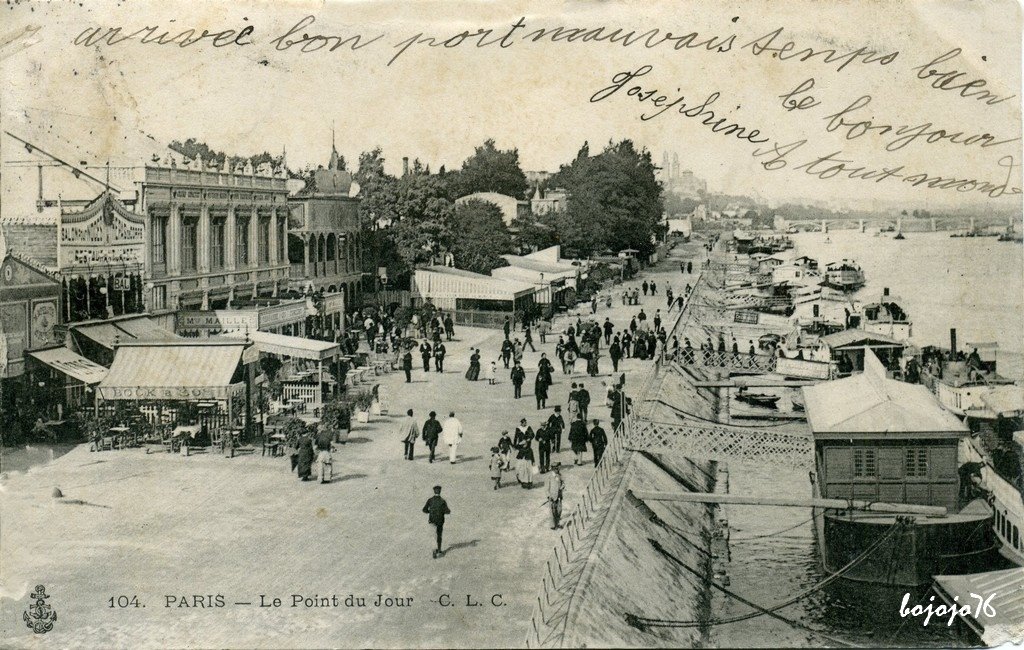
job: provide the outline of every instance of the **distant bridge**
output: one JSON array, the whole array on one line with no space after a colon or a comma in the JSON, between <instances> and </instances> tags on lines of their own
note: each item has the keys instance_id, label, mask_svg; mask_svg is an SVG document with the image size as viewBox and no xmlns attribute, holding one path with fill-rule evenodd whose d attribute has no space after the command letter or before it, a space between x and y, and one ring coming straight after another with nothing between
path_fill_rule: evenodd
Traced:
<instances>
[{"instance_id":1,"label":"distant bridge","mask_svg":"<svg viewBox=\"0 0 1024 650\"><path fill-rule=\"evenodd\" d=\"M855 229L864 232L869 228L890 229L901 232L954 231L968 230L973 231L979 228L1008 226L1014 228L1014 218L1008 218L1004 225L1003 220L996 218L988 218L976 219L972 217L968 220L952 217L930 217L922 218L899 216L862 219L821 219L817 220L807 219L781 219L783 229L794 227L802 231L811 231L828 232L832 229L839 230Z\"/></svg>"}]
</instances>

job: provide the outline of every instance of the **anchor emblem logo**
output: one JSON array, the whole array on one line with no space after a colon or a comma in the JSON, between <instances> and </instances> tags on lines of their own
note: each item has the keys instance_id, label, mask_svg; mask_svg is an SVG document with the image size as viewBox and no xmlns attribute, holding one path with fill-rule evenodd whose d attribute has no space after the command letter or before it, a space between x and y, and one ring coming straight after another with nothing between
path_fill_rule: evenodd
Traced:
<instances>
[{"instance_id":1,"label":"anchor emblem logo","mask_svg":"<svg viewBox=\"0 0 1024 650\"><path fill-rule=\"evenodd\" d=\"M30 595L30 599L35 603L30 605L27 611L23 612L23 618L27 626L32 629L35 634L44 634L52 630L53 626L57 619L57 614L51 606L46 603L46 599L51 597L46 594L44 585L37 585L34 592Z\"/></svg>"}]
</instances>

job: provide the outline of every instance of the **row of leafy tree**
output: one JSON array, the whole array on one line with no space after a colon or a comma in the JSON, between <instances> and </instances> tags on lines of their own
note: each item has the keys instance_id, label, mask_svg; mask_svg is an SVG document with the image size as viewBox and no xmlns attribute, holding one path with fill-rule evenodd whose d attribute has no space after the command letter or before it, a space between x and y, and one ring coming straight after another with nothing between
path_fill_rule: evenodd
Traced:
<instances>
[{"instance_id":1,"label":"row of leafy tree","mask_svg":"<svg viewBox=\"0 0 1024 650\"><path fill-rule=\"evenodd\" d=\"M662 192L649 151L637 149L629 139L610 143L594 156L586 142L574 158L544 183L545 187L566 189L570 197L567 210L517 218L508 229L499 208L490 202L474 201L456 204L458 198L480 192L494 192L525 201L534 191L520 166L518 149L499 150L493 140L487 140L456 170L438 169L435 173L417 159L401 177L385 172L385 158L380 147L360 155L353 177L360 186L360 221L366 235L364 270L375 274L378 267L387 267L390 277L402 277L417 265L442 261L449 253L457 267L483 273L505 264L502 255L525 249L561 244L564 256L585 257L632 248L645 255L652 250L652 237L659 232L664 206ZM246 159L212 150L205 144L192 139L174 142L171 147L187 157L219 162ZM267 154L251 157L254 164L272 158ZM299 178L308 176L308 170L291 173Z\"/></svg>"},{"instance_id":2,"label":"row of leafy tree","mask_svg":"<svg viewBox=\"0 0 1024 650\"><path fill-rule=\"evenodd\" d=\"M663 210L662 193L649 152L637 149L629 139L610 144L594 156L585 143L575 158L545 182L546 187L567 189L570 197L567 210L536 215L531 212L514 220L510 231L496 205L478 200L456 205L455 199L478 192L495 192L524 200L533 192L519 164L518 150L498 150L491 139L486 142L456 171L440 170L435 174L415 160L408 174L398 177L387 175L380 149L362 154L354 177L360 185L362 223L372 234L372 246L366 260L369 267L388 266L390 272L400 274L416 265L439 259L446 253L451 253L457 267L484 273L504 264L501 255L525 248L541 248L560 243L566 256L584 257L631 248L646 254L652 250L652 237L659 229Z\"/></svg>"}]
</instances>

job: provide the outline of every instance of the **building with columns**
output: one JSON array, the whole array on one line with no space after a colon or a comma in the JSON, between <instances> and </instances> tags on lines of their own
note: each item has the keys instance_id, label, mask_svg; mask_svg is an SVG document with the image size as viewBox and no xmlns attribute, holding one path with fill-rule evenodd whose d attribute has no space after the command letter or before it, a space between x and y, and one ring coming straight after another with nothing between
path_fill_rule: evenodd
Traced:
<instances>
[{"instance_id":1,"label":"building with columns","mask_svg":"<svg viewBox=\"0 0 1024 650\"><path fill-rule=\"evenodd\" d=\"M361 303L362 252L363 248L358 212L360 200L354 196L356 188L350 173L341 169L340 156L332 143L332 153L328 166L314 171L304 187L288 198L290 212L288 254L291 272L291 288L304 294L322 291L327 295L343 292L345 308L349 312L357 310Z\"/></svg>"},{"instance_id":2,"label":"building with columns","mask_svg":"<svg viewBox=\"0 0 1024 650\"><path fill-rule=\"evenodd\" d=\"M146 166L140 194L141 212L144 216L146 237L145 255L147 304L151 312L224 309L278 296L278 292L287 291L289 267L287 255L288 215L286 178L267 169L257 173L249 164L234 170L205 168L199 162L193 166Z\"/></svg>"}]
</instances>

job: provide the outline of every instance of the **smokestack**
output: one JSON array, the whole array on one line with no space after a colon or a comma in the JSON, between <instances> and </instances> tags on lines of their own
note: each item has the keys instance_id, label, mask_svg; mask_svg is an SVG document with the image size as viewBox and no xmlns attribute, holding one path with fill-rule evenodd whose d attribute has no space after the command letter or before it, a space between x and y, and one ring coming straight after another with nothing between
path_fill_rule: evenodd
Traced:
<instances>
[{"instance_id":1,"label":"smokestack","mask_svg":"<svg viewBox=\"0 0 1024 650\"><path fill-rule=\"evenodd\" d=\"M957 351L957 332L955 328L950 328L950 343L951 353L955 354Z\"/></svg>"},{"instance_id":2,"label":"smokestack","mask_svg":"<svg viewBox=\"0 0 1024 650\"><path fill-rule=\"evenodd\" d=\"M409 172L409 159L407 156L402 158L403 162L403 176L407 176Z\"/></svg>"}]
</instances>

